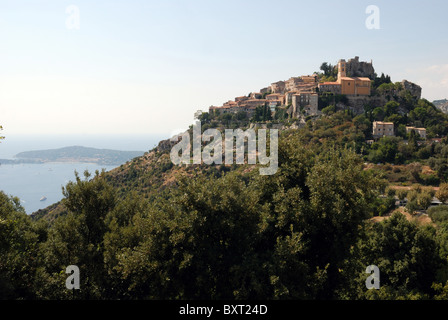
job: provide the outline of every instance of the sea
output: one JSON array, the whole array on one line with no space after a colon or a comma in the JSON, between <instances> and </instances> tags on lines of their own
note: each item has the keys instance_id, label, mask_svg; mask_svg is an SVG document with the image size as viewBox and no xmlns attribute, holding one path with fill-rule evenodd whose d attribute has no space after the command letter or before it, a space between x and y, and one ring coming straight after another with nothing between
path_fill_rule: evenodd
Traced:
<instances>
[{"instance_id":1,"label":"sea","mask_svg":"<svg viewBox=\"0 0 448 320\"><path fill-rule=\"evenodd\" d=\"M62 189L68 182L75 180L75 170L83 177L85 169L94 174L96 170L104 170L108 171L118 166L108 166L91 163L65 162L61 163L27 164L0 164L0 190L8 195L18 197L27 214L35 212L63 199ZM51 135L10 135L0 132L6 138L0 141L0 159L13 159L16 154L26 151L53 149L71 146L78 146L125 151L137 151L146 152L154 148L160 140L166 139L167 135L63 135L59 136Z\"/></svg>"}]
</instances>

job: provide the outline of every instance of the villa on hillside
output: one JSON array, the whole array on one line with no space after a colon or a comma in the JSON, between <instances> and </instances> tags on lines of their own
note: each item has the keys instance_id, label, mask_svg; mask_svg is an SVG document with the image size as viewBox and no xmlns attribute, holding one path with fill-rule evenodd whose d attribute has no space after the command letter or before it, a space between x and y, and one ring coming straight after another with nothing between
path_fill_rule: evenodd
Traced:
<instances>
[{"instance_id":1,"label":"villa on hillside","mask_svg":"<svg viewBox=\"0 0 448 320\"><path fill-rule=\"evenodd\" d=\"M411 133L409 132L414 131L419 134L421 138L426 139L426 129L424 128L418 128L410 126L407 126L406 129L406 134Z\"/></svg>"},{"instance_id":2,"label":"villa on hillside","mask_svg":"<svg viewBox=\"0 0 448 320\"><path fill-rule=\"evenodd\" d=\"M374 121L373 124L373 130L372 134L375 139L377 139L386 136L395 136L394 129L394 124L395 123L391 122Z\"/></svg>"},{"instance_id":3,"label":"villa on hillside","mask_svg":"<svg viewBox=\"0 0 448 320\"><path fill-rule=\"evenodd\" d=\"M395 136L394 131L394 123L390 122L374 121L373 123L373 127L372 134L375 140L376 139L386 136ZM408 134L412 131L414 131L420 135L420 137L426 140L426 129L424 128L418 128L411 126L407 126L406 129L406 134Z\"/></svg>"}]
</instances>

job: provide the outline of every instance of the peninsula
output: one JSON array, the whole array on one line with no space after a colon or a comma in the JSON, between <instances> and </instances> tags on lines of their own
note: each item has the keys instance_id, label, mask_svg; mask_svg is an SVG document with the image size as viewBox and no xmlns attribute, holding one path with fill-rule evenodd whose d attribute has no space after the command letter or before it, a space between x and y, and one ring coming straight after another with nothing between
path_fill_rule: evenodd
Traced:
<instances>
[{"instance_id":1,"label":"peninsula","mask_svg":"<svg viewBox=\"0 0 448 320\"><path fill-rule=\"evenodd\" d=\"M14 157L17 159L0 159L1 164L37 163L58 162L71 162L94 163L102 165L120 165L132 159L143 155L145 151L122 151L106 149L100 149L78 146L72 146L56 149L40 150L21 152Z\"/></svg>"}]
</instances>

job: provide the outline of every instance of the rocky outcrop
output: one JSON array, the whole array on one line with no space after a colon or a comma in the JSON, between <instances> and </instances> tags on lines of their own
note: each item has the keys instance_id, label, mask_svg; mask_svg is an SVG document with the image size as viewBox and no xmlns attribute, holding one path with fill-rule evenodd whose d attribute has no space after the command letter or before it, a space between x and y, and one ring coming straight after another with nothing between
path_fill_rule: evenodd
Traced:
<instances>
[{"instance_id":1,"label":"rocky outcrop","mask_svg":"<svg viewBox=\"0 0 448 320\"><path fill-rule=\"evenodd\" d=\"M178 139L180 142L180 136L183 134L181 134L173 136L171 139L162 140L160 141L157 147L157 151L162 153L165 152L169 151L178 143ZM176 138L177 136L177 140Z\"/></svg>"},{"instance_id":2,"label":"rocky outcrop","mask_svg":"<svg viewBox=\"0 0 448 320\"><path fill-rule=\"evenodd\" d=\"M356 58L350 59L349 59L346 65L346 68L347 76L352 77L367 77L373 80L375 76L375 71L372 63L371 63L360 61L358 56L354 57Z\"/></svg>"},{"instance_id":3,"label":"rocky outcrop","mask_svg":"<svg viewBox=\"0 0 448 320\"><path fill-rule=\"evenodd\" d=\"M260 93L263 94L267 93L265 94L267 94L271 92L271 88L265 87L267 88L264 88L260 89Z\"/></svg>"},{"instance_id":4,"label":"rocky outcrop","mask_svg":"<svg viewBox=\"0 0 448 320\"><path fill-rule=\"evenodd\" d=\"M418 99L422 98L421 97L422 88L418 85L414 83L410 82L406 80L404 80L400 83L402 83L403 89L409 91L412 95Z\"/></svg>"},{"instance_id":5,"label":"rocky outcrop","mask_svg":"<svg viewBox=\"0 0 448 320\"><path fill-rule=\"evenodd\" d=\"M448 101L447 99L444 99L440 100L436 100L432 102L438 109L445 113L448 113Z\"/></svg>"}]
</instances>

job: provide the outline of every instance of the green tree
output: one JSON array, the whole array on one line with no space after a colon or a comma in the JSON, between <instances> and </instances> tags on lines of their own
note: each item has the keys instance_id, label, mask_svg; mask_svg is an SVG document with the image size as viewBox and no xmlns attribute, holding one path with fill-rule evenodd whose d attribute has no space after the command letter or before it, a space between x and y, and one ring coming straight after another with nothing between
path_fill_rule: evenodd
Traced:
<instances>
[{"instance_id":1,"label":"green tree","mask_svg":"<svg viewBox=\"0 0 448 320\"><path fill-rule=\"evenodd\" d=\"M42 289L41 295L52 298L71 298L70 293L65 288L65 268L70 265L77 265L83 275L80 277L82 290L76 293L73 298L98 299L105 296L108 289L106 273L104 262L104 245L103 241L107 228L105 217L116 205L116 193L106 180L104 171L99 174L98 170L92 180L88 180L91 176L89 172L85 171L83 181L75 171L76 181L69 182L63 189L63 203L69 214L58 219L50 230L47 241L42 244L42 258L46 263L46 267L41 276L48 278L49 286Z\"/></svg>"},{"instance_id":2,"label":"green tree","mask_svg":"<svg viewBox=\"0 0 448 320\"><path fill-rule=\"evenodd\" d=\"M383 137L377 142L373 144L370 152L368 157L371 162L376 163L382 162L393 163L398 163L402 162L402 160L398 147L401 138L395 137Z\"/></svg>"},{"instance_id":3,"label":"green tree","mask_svg":"<svg viewBox=\"0 0 448 320\"><path fill-rule=\"evenodd\" d=\"M398 109L400 104L395 101L390 101L383 107L385 117L390 117L397 114Z\"/></svg>"},{"instance_id":4,"label":"green tree","mask_svg":"<svg viewBox=\"0 0 448 320\"><path fill-rule=\"evenodd\" d=\"M328 77L334 77L337 72L336 71L336 67L332 65L327 62L323 62L320 67L320 71L321 69L323 71L325 76Z\"/></svg>"},{"instance_id":5,"label":"green tree","mask_svg":"<svg viewBox=\"0 0 448 320\"><path fill-rule=\"evenodd\" d=\"M385 108L379 107L378 107L373 110L372 114L375 120L379 121L383 121L385 116L386 116L384 109Z\"/></svg>"},{"instance_id":6,"label":"green tree","mask_svg":"<svg viewBox=\"0 0 448 320\"><path fill-rule=\"evenodd\" d=\"M439 205L441 206L436 206L429 208L427 212L432 221L438 224L441 224L445 222L448 222L448 206L444 205ZM444 248L448 249L448 246Z\"/></svg>"},{"instance_id":7,"label":"green tree","mask_svg":"<svg viewBox=\"0 0 448 320\"><path fill-rule=\"evenodd\" d=\"M374 264L379 267L381 274L381 285L380 290L363 290L359 292L369 298L381 298L381 294L387 294L389 299L408 299L414 297L424 298L432 294L432 285L436 278L437 272L442 265L442 261L438 254L438 245L435 239L435 229L420 227L410 222L400 213L395 213L392 217L380 223L375 223L368 232L366 239L361 248L364 265Z\"/></svg>"},{"instance_id":8,"label":"green tree","mask_svg":"<svg viewBox=\"0 0 448 320\"><path fill-rule=\"evenodd\" d=\"M380 77L375 76L373 83L373 88L378 88L381 84L386 83L391 83L391 80L389 75L385 75L383 72Z\"/></svg>"},{"instance_id":9,"label":"green tree","mask_svg":"<svg viewBox=\"0 0 448 320\"><path fill-rule=\"evenodd\" d=\"M330 115L335 112L336 109L334 105L330 105L322 109L322 113L325 115Z\"/></svg>"},{"instance_id":10,"label":"green tree","mask_svg":"<svg viewBox=\"0 0 448 320\"><path fill-rule=\"evenodd\" d=\"M38 254L39 244L46 236L44 225L33 223L20 204L20 199L13 197L9 197L0 191L0 299L36 299L36 286L37 272L39 265L37 258Z\"/></svg>"},{"instance_id":11,"label":"green tree","mask_svg":"<svg viewBox=\"0 0 448 320\"><path fill-rule=\"evenodd\" d=\"M179 189L172 191L174 196L167 199L157 198L157 202L134 214L132 218L114 218L122 209L115 209L105 239L107 246L105 256L112 281L122 297L131 297L161 299L219 299L326 298L335 296L335 287L343 287L350 274L341 274L338 269L344 265L364 221L370 214L368 205L377 194L378 181L362 168L362 159L351 151L342 149L320 154L299 142L300 135L294 135L279 145L279 170L276 175L265 177L252 172L243 175L237 172L228 173L221 177L196 177L179 180Z\"/></svg>"},{"instance_id":12,"label":"green tree","mask_svg":"<svg viewBox=\"0 0 448 320\"><path fill-rule=\"evenodd\" d=\"M409 172L411 181L412 179L416 182L420 182L421 178L420 174L421 174L422 169L422 165L418 162L414 162L410 164L409 163L408 168Z\"/></svg>"},{"instance_id":13,"label":"green tree","mask_svg":"<svg viewBox=\"0 0 448 320\"><path fill-rule=\"evenodd\" d=\"M442 183L441 185L440 183L439 189L436 193L436 195L435 195L442 203L446 203L448 200L448 183Z\"/></svg>"},{"instance_id":14,"label":"green tree","mask_svg":"<svg viewBox=\"0 0 448 320\"><path fill-rule=\"evenodd\" d=\"M420 193L417 199L417 202L420 208L424 210L425 210L431 205L432 199L433 198L431 194L427 192L424 192Z\"/></svg>"},{"instance_id":15,"label":"green tree","mask_svg":"<svg viewBox=\"0 0 448 320\"><path fill-rule=\"evenodd\" d=\"M398 189L396 193L396 194L399 199L400 200L404 200L406 198L408 191L405 189Z\"/></svg>"},{"instance_id":16,"label":"green tree","mask_svg":"<svg viewBox=\"0 0 448 320\"><path fill-rule=\"evenodd\" d=\"M235 119L241 121L246 120L247 118L247 113L244 111L240 111L235 114Z\"/></svg>"},{"instance_id":17,"label":"green tree","mask_svg":"<svg viewBox=\"0 0 448 320\"><path fill-rule=\"evenodd\" d=\"M302 233L304 241L309 244L306 258L312 269L326 270L327 278L323 285L323 289L317 293L317 297L324 298L334 297L336 288L343 285L347 274L341 274L339 269L344 266L345 259L349 256L351 245L357 237L359 229L353 227L360 226L370 213L368 204L377 196L380 182L368 172L362 170L362 160L350 151L335 150L316 157L316 161L307 175L303 170L308 170L304 166L294 162L291 156L279 157L287 162L282 165L282 172L290 172L282 185L292 184L296 190L289 190L299 194L299 199L294 201L300 204L297 218L299 222L296 230ZM290 216L293 208L284 210L286 216ZM303 179L299 176L308 176L304 185L300 183ZM291 175L294 171L298 176L292 179L296 175ZM293 154L292 150L286 154ZM289 199L282 196L281 199ZM292 200L286 200L289 204Z\"/></svg>"}]
</instances>

